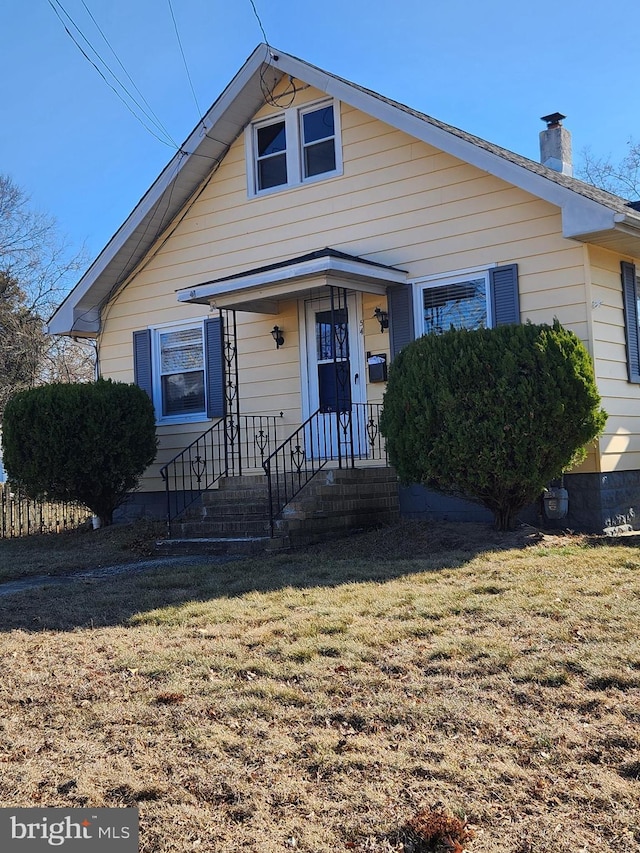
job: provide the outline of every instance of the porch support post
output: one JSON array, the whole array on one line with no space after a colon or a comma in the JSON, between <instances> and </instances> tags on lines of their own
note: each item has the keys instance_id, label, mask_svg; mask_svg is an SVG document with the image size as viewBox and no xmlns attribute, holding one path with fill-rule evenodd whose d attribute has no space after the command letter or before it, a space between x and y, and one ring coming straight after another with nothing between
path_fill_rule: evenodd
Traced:
<instances>
[{"instance_id":1,"label":"porch support post","mask_svg":"<svg viewBox=\"0 0 640 853\"><path fill-rule=\"evenodd\" d=\"M223 320L224 339L225 395L225 428L224 432L225 450L225 459L228 472L242 474L242 443L240 437L239 373L237 351L237 329L236 310L220 309L220 315Z\"/></svg>"}]
</instances>

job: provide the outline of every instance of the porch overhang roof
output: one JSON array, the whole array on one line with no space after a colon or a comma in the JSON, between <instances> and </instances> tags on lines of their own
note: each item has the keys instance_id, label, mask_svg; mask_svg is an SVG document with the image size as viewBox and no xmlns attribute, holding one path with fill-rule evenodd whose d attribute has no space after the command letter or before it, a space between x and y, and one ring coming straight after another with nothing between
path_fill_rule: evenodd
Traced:
<instances>
[{"instance_id":1,"label":"porch overhang roof","mask_svg":"<svg viewBox=\"0 0 640 853\"><path fill-rule=\"evenodd\" d=\"M407 271L329 249L325 249L306 255L177 291L177 300L184 303L207 304L214 308L231 309L259 313L278 314L281 301L302 298L325 286L335 286L373 294L384 295L388 286L406 282Z\"/></svg>"}]
</instances>

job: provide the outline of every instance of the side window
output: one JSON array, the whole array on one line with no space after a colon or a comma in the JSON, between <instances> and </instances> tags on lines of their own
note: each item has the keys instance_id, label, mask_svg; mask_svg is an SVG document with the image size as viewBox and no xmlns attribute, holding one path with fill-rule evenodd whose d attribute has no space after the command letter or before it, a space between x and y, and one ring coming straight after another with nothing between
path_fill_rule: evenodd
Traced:
<instances>
[{"instance_id":1,"label":"side window","mask_svg":"<svg viewBox=\"0 0 640 853\"><path fill-rule=\"evenodd\" d=\"M417 323L417 335L432 334L440 334L452 328L480 329L491 325L489 292L488 287L488 276L484 274L466 278L432 281L421 285L418 290Z\"/></svg>"},{"instance_id":2,"label":"side window","mask_svg":"<svg viewBox=\"0 0 640 853\"><path fill-rule=\"evenodd\" d=\"M462 329L474 329L485 328L488 324L487 280L483 277L454 283L425 287L422 294L423 308L423 334L441 333L451 328Z\"/></svg>"},{"instance_id":3,"label":"side window","mask_svg":"<svg viewBox=\"0 0 640 853\"><path fill-rule=\"evenodd\" d=\"M225 413L225 380L222 319L213 317L197 323L142 329L133 333L134 380L153 400L157 422L179 423L223 417Z\"/></svg>"},{"instance_id":4,"label":"side window","mask_svg":"<svg viewBox=\"0 0 640 853\"><path fill-rule=\"evenodd\" d=\"M464 269L444 276L433 276L389 288L387 292L389 311L390 346L392 360L413 338L432 333L440 333L450 328L478 328L520 323L518 264L512 263L487 269Z\"/></svg>"},{"instance_id":5,"label":"side window","mask_svg":"<svg viewBox=\"0 0 640 853\"><path fill-rule=\"evenodd\" d=\"M181 415L206 415L203 329L200 325L196 327L156 332L159 382L155 389L157 397L156 405L163 418Z\"/></svg>"}]
</instances>

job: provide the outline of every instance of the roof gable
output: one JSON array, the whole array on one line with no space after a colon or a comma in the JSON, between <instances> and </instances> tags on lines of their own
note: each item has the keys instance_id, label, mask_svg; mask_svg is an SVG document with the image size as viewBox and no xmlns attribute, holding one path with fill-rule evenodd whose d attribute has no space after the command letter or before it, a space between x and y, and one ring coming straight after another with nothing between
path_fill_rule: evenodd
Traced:
<instances>
[{"instance_id":1,"label":"roof gable","mask_svg":"<svg viewBox=\"0 0 640 853\"><path fill-rule=\"evenodd\" d=\"M259 45L209 110L53 316L48 327L52 333L93 336L98 332L100 307L120 288L149 253L160 238L167 239L166 229L172 224L177 227L176 217L196 198L205 181L264 103L266 90L271 91L284 75L289 75L424 142L561 208L564 236L602 244L632 255L640 255L640 213L623 199L557 172L330 73L290 55Z\"/></svg>"}]
</instances>

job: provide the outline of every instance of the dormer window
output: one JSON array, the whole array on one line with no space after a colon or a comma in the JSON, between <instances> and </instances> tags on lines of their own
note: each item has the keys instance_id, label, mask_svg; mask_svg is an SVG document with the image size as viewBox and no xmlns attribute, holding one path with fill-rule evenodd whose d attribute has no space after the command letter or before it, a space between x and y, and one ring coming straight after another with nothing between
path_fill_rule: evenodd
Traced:
<instances>
[{"instance_id":1,"label":"dormer window","mask_svg":"<svg viewBox=\"0 0 640 853\"><path fill-rule=\"evenodd\" d=\"M339 174L342 168L339 129L339 106L331 100L298 108L289 108L276 117L257 122L248 128L246 136L248 186L249 195L257 195L283 188L296 186Z\"/></svg>"},{"instance_id":2,"label":"dormer window","mask_svg":"<svg viewBox=\"0 0 640 853\"><path fill-rule=\"evenodd\" d=\"M336 164L335 123L333 104L304 112L301 116L302 132L302 145L304 170L304 178L307 179L319 175L336 172Z\"/></svg>"},{"instance_id":3,"label":"dormer window","mask_svg":"<svg viewBox=\"0 0 640 853\"><path fill-rule=\"evenodd\" d=\"M285 120L277 122L256 128L257 190L263 190L287 184L286 143L286 133Z\"/></svg>"}]
</instances>

